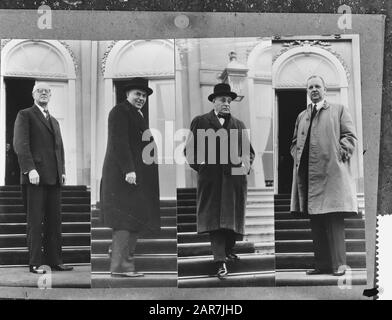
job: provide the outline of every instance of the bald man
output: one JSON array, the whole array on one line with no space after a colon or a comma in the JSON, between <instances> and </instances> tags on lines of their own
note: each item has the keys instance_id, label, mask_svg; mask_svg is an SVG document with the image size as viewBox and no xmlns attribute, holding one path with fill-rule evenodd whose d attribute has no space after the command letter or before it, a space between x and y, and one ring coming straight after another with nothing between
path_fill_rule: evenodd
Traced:
<instances>
[{"instance_id":1,"label":"bald man","mask_svg":"<svg viewBox=\"0 0 392 320\"><path fill-rule=\"evenodd\" d=\"M63 265L61 247L61 185L65 183L64 149L58 120L51 116L48 107L51 96L50 86L46 83L39 83L34 86L32 94L35 103L32 107L19 111L14 126L14 149L17 155L21 173L21 184L27 216L27 243L29 251L29 268L31 273L46 273L40 266L47 265L55 271L68 271L74 268Z\"/></svg>"}]
</instances>

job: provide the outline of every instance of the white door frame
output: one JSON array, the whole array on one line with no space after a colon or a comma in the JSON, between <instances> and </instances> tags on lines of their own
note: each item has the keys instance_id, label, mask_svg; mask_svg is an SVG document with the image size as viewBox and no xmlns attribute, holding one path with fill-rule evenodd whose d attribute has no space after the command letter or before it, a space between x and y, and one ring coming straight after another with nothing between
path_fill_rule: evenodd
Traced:
<instances>
[{"instance_id":1,"label":"white door frame","mask_svg":"<svg viewBox=\"0 0 392 320\"><path fill-rule=\"evenodd\" d=\"M69 122L74 125L73 131L65 134L70 135L69 141L74 141L69 144L70 151L65 156L71 159L68 163L72 163L71 167L66 168L67 180L67 184L76 184L77 171L76 144L76 120L75 116L76 110L76 75L74 62L68 50L58 40L18 40L14 39L7 42L1 50L0 86L0 128L6 128L6 92L4 79L9 77L26 78L32 78L38 81L68 81L68 116L73 117L74 121ZM39 71L21 72L8 72L7 66L10 58L15 50L24 45L33 43L44 45L57 54L63 62L66 69L64 74L46 73L44 74ZM6 143L5 130L1 130L0 135L0 185L5 185L5 172L6 158L5 160Z\"/></svg>"}]
</instances>

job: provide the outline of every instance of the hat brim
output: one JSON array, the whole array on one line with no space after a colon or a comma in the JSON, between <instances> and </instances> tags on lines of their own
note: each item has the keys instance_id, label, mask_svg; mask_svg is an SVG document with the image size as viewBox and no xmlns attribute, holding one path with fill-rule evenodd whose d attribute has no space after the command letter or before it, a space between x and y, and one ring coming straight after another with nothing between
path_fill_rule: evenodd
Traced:
<instances>
[{"instance_id":1,"label":"hat brim","mask_svg":"<svg viewBox=\"0 0 392 320\"><path fill-rule=\"evenodd\" d=\"M212 102L214 98L218 97L219 96L228 96L232 98L232 100L236 99L237 98L237 94L234 92L228 91L230 92L223 92L217 93L213 93L208 96L208 100Z\"/></svg>"},{"instance_id":2,"label":"hat brim","mask_svg":"<svg viewBox=\"0 0 392 320\"><path fill-rule=\"evenodd\" d=\"M147 96L151 95L153 92L153 90L147 86L131 85L129 85L124 87L124 92L127 92L133 89L137 89L142 90L146 92Z\"/></svg>"}]
</instances>

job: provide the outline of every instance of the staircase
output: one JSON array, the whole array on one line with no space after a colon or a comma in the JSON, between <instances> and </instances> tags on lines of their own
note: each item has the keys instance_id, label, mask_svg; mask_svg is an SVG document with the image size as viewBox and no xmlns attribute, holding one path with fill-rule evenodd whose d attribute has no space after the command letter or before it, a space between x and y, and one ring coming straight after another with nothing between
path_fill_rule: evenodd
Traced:
<instances>
[{"instance_id":1,"label":"staircase","mask_svg":"<svg viewBox=\"0 0 392 320\"><path fill-rule=\"evenodd\" d=\"M160 204L161 216L161 231L159 235L144 235L139 238L137 243L135 256L136 262L136 267L138 271L144 273L144 277L132 278L119 278L110 276L110 259L108 253L108 249L112 241L112 230L103 226L100 209L96 209L92 211L92 287L96 287L103 288L108 287L112 288L116 287L120 288L131 287L177 287L177 262L176 217L176 200L161 200Z\"/></svg>"},{"instance_id":2,"label":"staircase","mask_svg":"<svg viewBox=\"0 0 392 320\"><path fill-rule=\"evenodd\" d=\"M314 258L309 219L302 216L290 213L290 194L279 194L275 196L275 237L276 267L276 286L283 286L324 285L337 285L339 278L329 275L306 276L304 271L314 268ZM366 284L366 260L365 235L364 204L363 195L359 197L359 209L360 213L356 216L345 219L347 262L351 269L346 275L352 275L352 284Z\"/></svg>"},{"instance_id":3,"label":"staircase","mask_svg":"<svg viewBox=\"0 0 392 320\"><path fill-rule=\"evenodd\" d=\"M67 264L90 264L90 193L85 186L64 186L62 189L62 203L61 207L62 213L62 242L63 261ZM28 251L26 241L26 213L24 208L20 186L0 186L0 266L23 266L28 265Z\"/></svg>"},{"instance_id":4,"label":"staircase","mask_svg":"<svg viewBox=\"0 0 392 320\"><path fill-rule=\"evenodd\" d=\"M264 199L268 196L264 190L258 189L249 190L246 217L246 234L243 241L237 242L235 251L242 259L238 262L228 264L229 275L225 280L220 280L215 276L216 272L212 256L208 234L197 234L196 215L196 188L182 188L177 190L177 203L178 267L178 288L225 287L274 286L274 265L273 244L274 240L273 227L273 193L269 202Z\"/></svg>"}]
</instances>

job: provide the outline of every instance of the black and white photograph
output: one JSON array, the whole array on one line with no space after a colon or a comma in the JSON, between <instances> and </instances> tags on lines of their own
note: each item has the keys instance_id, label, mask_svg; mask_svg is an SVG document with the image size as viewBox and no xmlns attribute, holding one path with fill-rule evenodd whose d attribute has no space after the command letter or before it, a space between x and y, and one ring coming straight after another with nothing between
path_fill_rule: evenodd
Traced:
<instances>
[{"instance_id":1,"label":"black and white photograph","mask_svg":"<svg viewBox=\"0 0 392 320\"><path fill-rule=\"evenodd\" d=\"M275 196L275 224L276 286L290 286L362 284L367 283L366 258L365 223L366 219L364 193L362 111L361 96L361 69L359 39L359 35L339 35L337 36L297 36L283 37L272 40L272 90L274 97L275 133L274 131L275 173L277 183L274 188Z\"/></svg>"},{"instance_id":2,"label":"black and white photograph","mask_svg":"<svg viewBox=\"0 0 392 320\"><path fill-rule=\"evenodd\" d=\"M93 107L91 121L93 134L92 139L92 206L92 288L118 287L177 287L176 186L176 168L173 158L173 153L167 151L172 144L173 136L168 133L175 120L175 54L174 41L170 39L157 40L129 40L93 42L95 67L93 71L94 85L92 92Z\"/></svg>"},{"instance_id":3,"label":"black and white photograph","mask_svg":"<svg viewBox=\"0 0 392 320\"><path fill-rule=\"evenodd\" d=\"M91 45L89 41L74 41L15 39L2 39L1 44L0 115L1 123L0 142L0 153L7 155L0 158L0 286L11 286L49 288L56 287L90 287L90 126L89 97L84 91L89 87Z\"/></svg>"},{"instance_id":4,"label":"black and white photograph","mask_svg":"<svg viewBox=\"0 0 392 320\"><path fill-rule=\"evenodd\" d=\"M274 209L273 202L274 190L272 130L273 126L271 84L271 38L205 38L201 39L176 39L176 46L180 56L176 80L176 127L187 128L189 132L185 148L187 162L178 166L177 178L178 288L275 286L274 225ZM212 137L208 136L199 137L199 131L213 133ZM232 138L231 132L239 132ZM234 169L241 169L239 174Z\"/></svg>"}]
</instances>

